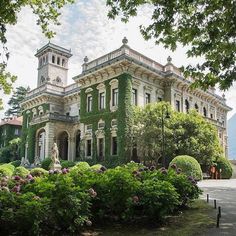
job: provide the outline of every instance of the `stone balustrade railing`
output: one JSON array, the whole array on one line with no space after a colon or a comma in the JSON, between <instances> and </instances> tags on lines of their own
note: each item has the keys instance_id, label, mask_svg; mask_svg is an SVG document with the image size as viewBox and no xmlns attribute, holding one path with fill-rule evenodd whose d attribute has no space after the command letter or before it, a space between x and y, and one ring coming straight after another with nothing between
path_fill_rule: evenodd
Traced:
<instances>
[{"instance_id":1,"label":"stone balustrade railing","mask_svg":"<svg viewBox=\"0 0 236 236\"><path fill-rule=\"evenodd\" d=\"M38 95L44 92L51 93L57 95L65 95L75 91L76 90L80 91L79 90L79 84L77 83L72 84L66 87L63 87L49 83L46 83L34 89L27 93L26 98L33 97Z\"/></svg>"},{"instance_id":2,"label":"stone balustrade railing","mask_svg":"<svg viewBox=\"0 0 236 236\"><path fill-rule=\"evenodd\" d=\"M44 114L33 117L30 123L30 125L33 125L44 122L51 120L53 120L67 122L73 123L79 121L79 116L70 116L54 113L47 113L45 114Z\"/></svg>"},{"instance_id":3,"label":"stone balustrade railing","mask_svg":"<svg viewBox=\"0 0 236 236\"><path fill-rule=\"evenodd\" d=\"M208 119L208 121L216 126L221 127L225 127L225 122L222 122L218 120L213 119L208 117L204 117L207 121Z\"/></svg>"},{"instance_id":4,"label":"stone balustrade railing","mask_svg":"<svg viewBox=\"0 0 236 236\"><path fill-rule=\"evenodd\" d=\"M119 57L123 55L125 55L129 57L145 64L155 69L162 71L164 71L164 66L151 59L132 49L128 47L122 47L116 50L97 59L90 62L85 62L83 65L83 72L84 72L111 60Z\"/></svg>"}]
</instances>

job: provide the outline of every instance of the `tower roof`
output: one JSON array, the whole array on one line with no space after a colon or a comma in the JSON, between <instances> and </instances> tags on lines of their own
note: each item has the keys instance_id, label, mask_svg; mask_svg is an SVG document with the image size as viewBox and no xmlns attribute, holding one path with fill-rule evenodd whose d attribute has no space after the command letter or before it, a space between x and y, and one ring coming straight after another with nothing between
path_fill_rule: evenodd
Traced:
<instances>
[{"instance_id":1,"label":"tower roof","mask_svg":"<svg viewBox=\"0 0 236 236\"><path fill-rule=\"evenodd\" d=\"M72 56L71 51L71 50L66 49L60 46L54 44L50 42L48 43L44 46L42 48L38 49L36 54L34 55L37 57L44 53L44 52L48 50L52 50L56 51L61 54L65 55L64 56L68 57L68 58Z\"/></svg>"}]
</instances>

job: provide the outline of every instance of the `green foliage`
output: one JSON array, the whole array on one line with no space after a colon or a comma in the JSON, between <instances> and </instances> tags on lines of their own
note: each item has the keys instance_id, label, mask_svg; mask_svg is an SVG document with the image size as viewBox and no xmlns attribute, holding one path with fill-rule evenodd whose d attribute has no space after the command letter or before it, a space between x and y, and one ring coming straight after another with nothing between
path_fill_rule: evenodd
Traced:
<instances>
[{"instance_id":1,"label":"green foliage","mask_svg":"<svg viewBox=\"0 0 236 236\"><path fill-rule=\"evenodd\" d=\"M200 165L197 161L197 160L190 156L184 155L180 156L178 156L173 159L170 163L169 168L171 168L171 166L175 164L178 167L176 168L180 168L187 176L191 176L196 179L199 180L203 179L202 178L202 171Z\"/></svg>"},{"instance_id":2,"label":"green foliage","mask_svg":"<svg viewBox=\"0 0 236 236\"><path fill-rule=\"evenodd\" d=\"M176 168L168 171L165 169L158 170L150 169L139 164L131 163L111 169L101 168L95 171L85 162L81 162L74 166L69 173L64 172L62 173L51 172L47 175L34 174L34 172L48 172L41 168L36 168L31 170L31 174L25 178L17 176L10 178L2 177L0 180L0 200L1 204L0 213L0 218L1 232L5 235L47 235L49 231L52 236L62 232L67 235L78 235L84 226L88 226L92 224L91 220L97 223L101 222L118 221L125 223L130 222L147 220L149 222L154 220L160 222L168 215L182 207L187 205L194 199L198 198L201 192L193 178L188 178L184 173L180 173ZM3 164L10 166L7 168L14 170L14 166L7 164Z\"/></svg>"},{"instance_id":3,"label":"green foliage","mask_svg":"<svg viewBox=\"0 0 236 236\"><path fill-rule=\"evenodd\" d=\"M151 218L155 218L160 219L167 215L171 213L175 210L179 203L178 200L179 197L177 192L176 191L174 186L170 183L166 181L161 181L154 179L148 179L143 182L141 187L139 190L137 195L140 199L139 204L142 208L142 214L147 215Z\"/></svg>"},{"instance_id":4,"label":"green foliage","mask_svg":"<svg viewBox=\"0 0 236 236\"><path fill-rule=\"evenodd\" d=\"M126 1L120 0L116 1L108 0L106 2L110 9L108 16L113 19L119 15L123 21L127 22L130 17L137 15L137 9L147 3L151 4L150 24L146 26L141 25L140 28L141 33L146 40L153 38L156 44L160 43L174 51L179 43L183 46L189 46L186 53L187 57L204 57L205 61L194 66L189 65L185 70L185 76L189 76L196 79L195 86L199 85L204 89L211 87L219 83L220 88L224 90L229 88L235 80L235 61L236 57L235 53L236 49L235 32L235 17L232 21L232 16L235 16L235 1L213 1L209 0L205 1L158 1L154 0L146 1Z\"/></svg>"},{"instance_id":5,"label":"green foliage","mask_svg":"<svg viewBox=\"0 0 236 236\"><path fill-rule=\"evenodd\" d=\"M49 158L45 158L41 163L41 167L46 170L49 170L50 168L51 162L52 162L51 158L47 157Z\"/></svg>"},{"instance_id":6,"label":"green foliage","mask_svg":"<svg viewBox=\"0 0 236 236\"><path fill-rule=\"evenodd\" d=\"M134 114L134 123L132 131L135 138L134 142L138 143L138 148L141 160L146 161L154 161L158 162L162 155L162 129L161 131L162 124L161 120L162 108L164 111L164 116L166 112L166 107L168 107L168 111L170 115L170 119L164 119L165 151L165 157L168 163L176 156L181 155L185 155L194 156L202 166L210 166L215 158L217 156L222 153L222 151L215 127L198 114L194 109L187 114L173 111L171 107L168 103L161 102L161 103L147 105L143 108L135 107Z\"/></svg>"},{"instance_id":7,"label":"green foliage","mask_svg":"<svg viewBox=\"0 0 236 236\"><path fill-rule=\"evenodd\" d=\"M233 169L229 160L224 157L218 157L215 161L216 167L219 173L221 168L221 178L224 179L229 179L231 178L233 173Z\"/></svg>"},{"instance_id":8,"label":"green foliage","mask_svg":"<svg viewBox=\"0 0 236 236\"><path fill-rule=\"evenodd\" d=\"M19 159L19 148L21 140L20 138L15 138L11 140L10 140L8 145L0 149L0 162L5 163L9 163L7 162L13 161L17 159Z\"/></svg>"},{"instance_id":9,"label":"green foliage","mask_svg":"<svg viewBox=\"0 0 236 236\"><path fill-rule=\"evenodd\" d=\"M33 168L30 172L31 175L34 176L44 176L48 174L48 171L42 168L38 167L39 168Z\"/></svg>"},{"instance_id":10,"label":"green foliage","mask_svg":"<svg viewBox=\"0 0 236 236\"><path fill-rule=\"evenodd\" d=\"M65 160L61 161L61 164L62 168L67 168L75 166L75 163L71 161L70 161Z\"/></svg>"},{"instance_id":11,"label":"green foliage","mask_svg":"<svg viewBox=\"0 0 236 236\"><path fill-rule=\"evenodd\" d=\"M13 161L8 164L10 164L16 167L19 167L21 163L21 160L15 160L17 161Z\"/></svg>"},{"instance_id":12,"label":"green foliage","mask_svg":"<svg viewBox=\"0 0 236 236\"><path fill-rule=\"evenodd\" d=\"M22 166L18 166L20 167L16 167L14 171L13 175L16 175L21 177L25 177L31 172L24 167Z\"/></svg>"},{"instance_id":13,"label":"green foliage","mask_svg":"<svg viewBox=\"0 0 236 236\"><path fill-rule=\"evenodd\" d=\"M10 107L5 113L6 116L19 116L21 113L20 103L24 98L25 100L26 93L30 90L29 86L28 88L21 86L19 87L17 87L12 96L8 102L8 104Z\"/></svg>"},{"instance_id":14,"label":"green foliage","mask_svg":"<svg viewBox=\"0 0 236 236\"><path fill-rule=\"evenodd\" d=\"M110 79L104 82L106 89L106 108L102 110L98 110L98 95L97 84L90 86L94 90L90 93L93 98L92 109L91 113L86 111L86 105L87 95L85 92L86 89L81 89L81 104L80 121L86 124L92 124L94 133L98 128L98 122L101 118L105 123L104 133L105 131L105 160L103 161L99 160L97 156L97 140L93 132L93 155L92 160L88 161L92 165L98 163L106 166L110 168L117 166L117 165L125 163L130 160L130 156L129 147L126 142L130 137L130 132L132 112L131 101L131 95L132 89L131 76L128 74L123 74L115 78ZM118 88L119 94L118 109L112 113L110 110L111 88L109 82L113 79L118 79ZM112 119L117 119L117 135L118 151L118 155L115 156L111 155L111 123ZM83 160L84 154L81 154L80 160Z\"/></svg>"},{"instance_id":15,"label":"green foliage","mask_svg":"<svg viewBox=\"0 0 236 236\"><path fill-rule=\"evenodd\" d=\"M15 168L13 165L9 164L4 164L0 165L0 177L2 176L6 176L11 177L13 175Z\"/></svg>"}]
</instances>

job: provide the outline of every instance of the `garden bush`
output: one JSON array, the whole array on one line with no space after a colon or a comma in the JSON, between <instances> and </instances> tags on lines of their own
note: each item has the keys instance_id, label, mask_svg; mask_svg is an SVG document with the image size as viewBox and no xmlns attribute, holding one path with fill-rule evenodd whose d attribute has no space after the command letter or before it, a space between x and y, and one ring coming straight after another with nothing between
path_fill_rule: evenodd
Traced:
<instances>
[{"instance_id":1,"label":"garden bush","mask_svg":"<svg viewBox=\"0 0 236 236\"><path fill-rule=\"evenodd\" d=\"M185 155L179 156L176 157L170 162L169 167L170 169L172 165L175 165L183 171L187 176L191 176L195 179L197 180L201 180L202 178L202 171L200 165L197 161L197 160L190 156Z\"/></svg>"},{"instance_id":2,"label":"garden bush","mask_svg":"<svg viewBox=\"0 0 236 236\"><path fill-rule=\"evenodd\" d=\"M215 162L216 163L216 167L218 171L219 172L221 168L221 178L224 179L228 179L232 177L233 171L231 164L228 159L227 159L224 157L218 157Z\"/></svg>"},{"instance_id":3,"label":"garden bush","mask_svg":"<svg viewBox=\"0 0 236 236\"><path fill-rule=\"evenodd\" d=\"M20 167L16 167L14 171L13 175L16 175L21 177L25 177L31 172L24 167L22 166L18 166Z\"/></svg>"},{"instance_id":4,"label":"garden bush","mask_svg":"<svg viewBox=\"0 0 236 236\"><path fill-rule=\"evenodd\" d=\"M39 168L35 168L30 171L30 174L33 176L43 176L48 174L48 171L42 168L38 167Z\"/></svg>"},{"instance_id":5,"label":"garden bush","mask_svg":"<svg viewBox=\"0 0 236 236\"><path fill-rule=\"evenodd\" d=\"M65 160L62 160L61 163L62 169L65 168L67 168L72 167L76 165L74 162Z\"/></svg>"},{"instance_id":6,"label":"garden bush","mask_svg":"<svg viewBox=\"0 0 236 236\"><path fill-rule=\"evenodd\" d=\"M50 168L51 162L52 162L51 158L47 157L49 158L45 158L41 163L41 167L46 170L49 170Z\"/></svg>"},{"instance_id":7,"label":"garden bush","mask_svg":"<svg viewBox=\"0 0 236 236\"><path fill-rule=\"evenodd\" d=\"M1 204L0 215L0 224L3 231L3 235L49 235L54 235L62 232L66 235L78 235L84 227L90 226L93 222L98 223L118 221L122 223L133 222L140 222L154 220L159 223L163 218L184 205L185 206L194 199L198 198L200 191L194 179L187 176L176 168L157 170L151 167L149 168L133 163L111 169L107 169L102 166L94 172L85 161L80 163L68 170L60 173L53 171L48 172L42 168L36 168L31 170L30 174L25 177L16 176L12 178L1 177L0 182L0 200Z\"/></svg>"},{"instance_id":8,"label":"garden bush","mask_svg":"<svg viewBox=\"0 0 236 236\"><path fill-rule=\"evenodd\" d=\"M9 164L3 164L1 165L0 166L0 176L6 176L11 177L13 175L15 168L13 165Z\"/></svg>"},{"instance_id":9,"label":"garden bush","mask_svg":"<svg viewBox=\"0 0 236 236\"><path fill-rule=\"evenodd\" d=\"M21 163L21 160L16 160L11 162L9 163L15 166L15 167L19 167Z\"/></svg>"}]
</instances>

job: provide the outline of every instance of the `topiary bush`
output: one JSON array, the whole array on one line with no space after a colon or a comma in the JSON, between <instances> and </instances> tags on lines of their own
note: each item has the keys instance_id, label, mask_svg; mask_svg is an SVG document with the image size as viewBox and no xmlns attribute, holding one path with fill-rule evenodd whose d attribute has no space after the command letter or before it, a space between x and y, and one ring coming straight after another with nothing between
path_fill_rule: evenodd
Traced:
<instances>
[{"instance_id":1,"label":"topiary bush","mask_svg":"<svg viewBox=\"0 0 236 236\"><path fill-rule=\"evenodd\" d=\"M42 168L35 168L31 170L30 173L32 176L43 176L48 174L48 171Z\"/></svg>"},{"instance_id":2,"label":"topiary bush","mask_svg":"<svg viewBox=\"0 0 236 236\"><path fill-rule=\"evenodd\" d=\"M224 157L218 157L215 162L216 163L216 167L219 173L221 168L221 178L223 179L227 179L231 178L233 173L233 169L230 162L229 161L229 160Z\"/></svg>"},{"instance_id":3,"label":"topiary bush","mask_svg":"<svg viewBox=\"0 0 236 236\"><path fill-rule=\"evenodd\" d=\"M25 177L31 172L24 167L22 166L18 166L20 167L16 167L14 171L13 175L16 175L21 177Z\"/></svg>"},{"instance_id":4,"label":"topiary bush","mask_svg":"<svg viewBox=\"0 0 236 236\"><path fill-rule=\"evenodd\" d=\"M51 162L52 162L51 158L47 157L49 158L45 158L41 163L41 167L46 170L49 170L50 168Z\"/></svg>"},{"instance_id":5,"label":"topiary bush","mask_svg":"<svg viewBox=\"0 0 236 236\"><path fill-rule=\"evenodd\" d=\"M2 164L4 165L0 165L0 176L6 176L11 177L13 175L15 168L13 165L9 164Z\"/></svg>"},{"instance_id":6,"label":"topiary bush","mask_svg":"<svg viewBox=\"0 0 236 236\"><path fill-rule=\"evenodd\" d=\"M169 166L170 169L173 166L171 165L175 165L183 171L187 176L191 176L197 180L202 180L202 171L200 165L195 158L194 158L190 156L184 155L183 155L175 157L170 163Z\"/></svg>"},{"instance_id":7,"label":"topiary bush","mask_svg":"<svg viewBox=\"0 0 236 236\"><path fill-rule=\"evenodd\" d=\"M72 167L76 165L75 162L70 161L66 160L62 160L64 161L61 161L62 170L63 168L67 168Z\"/></svg>"}]
</instances>

